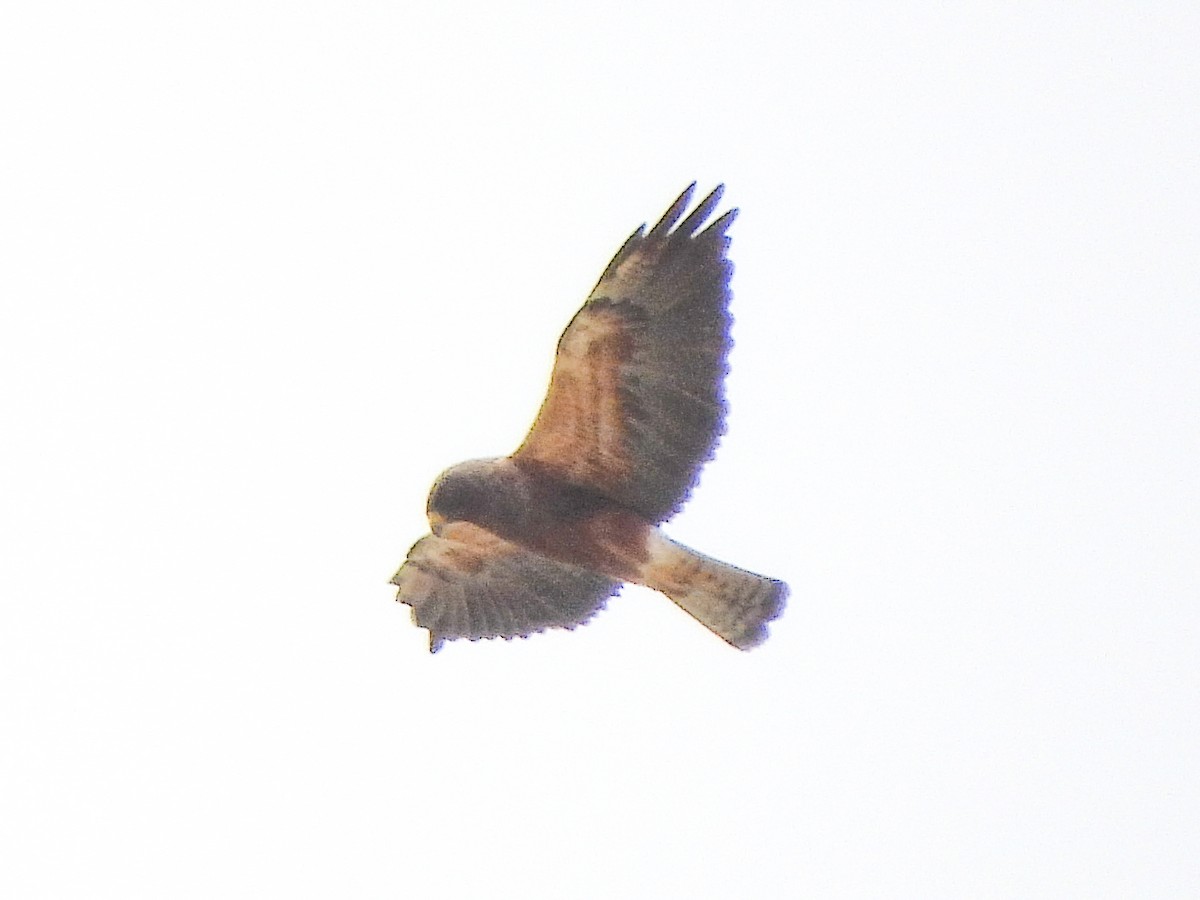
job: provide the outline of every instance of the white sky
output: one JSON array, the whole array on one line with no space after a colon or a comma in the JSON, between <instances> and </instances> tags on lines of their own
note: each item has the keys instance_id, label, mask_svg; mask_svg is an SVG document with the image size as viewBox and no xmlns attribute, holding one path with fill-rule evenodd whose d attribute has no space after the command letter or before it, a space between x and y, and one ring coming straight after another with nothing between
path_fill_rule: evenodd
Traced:
<instances>
[{"instance_id":1,"label":"white sky","mask_svg":"<svg viewBox=\"0 0 1200 900\"><path fill-rule=\"evenodd\" d=\"M12 4L0 29L0 586L0 895L8 897L890 898L1193 897L1200 893L1200 417L1200 15L1189 4L605 4L548 4L239 3ZM730 431L690 505L667 532L705 552L792 583L790 607L759 651L735 653L655 593L628 589L586 628L507 643L450 644L435 658L386 582L418 536L431 479L455 461L511 451L539 407L558 335L619 243L695 178L738 206Z\"/></svg>"}]
</instances>

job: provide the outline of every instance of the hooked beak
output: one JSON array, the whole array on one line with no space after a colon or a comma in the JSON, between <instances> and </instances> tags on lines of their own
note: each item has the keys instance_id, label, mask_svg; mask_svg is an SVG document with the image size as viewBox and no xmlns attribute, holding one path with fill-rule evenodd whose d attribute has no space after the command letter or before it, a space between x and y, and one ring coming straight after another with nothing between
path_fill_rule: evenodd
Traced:
<instances>
[{"instance_id":1,"label":"hooked beak","mask_svg":"<svg viewBox=\"0 0 1200 900\"><path fill-rule=\"evenodd\" d=\"M444 516L437 512L429 510L427 515L434 535L440 536L442 528L447 522Z\"/></svg>"}]
</instances>

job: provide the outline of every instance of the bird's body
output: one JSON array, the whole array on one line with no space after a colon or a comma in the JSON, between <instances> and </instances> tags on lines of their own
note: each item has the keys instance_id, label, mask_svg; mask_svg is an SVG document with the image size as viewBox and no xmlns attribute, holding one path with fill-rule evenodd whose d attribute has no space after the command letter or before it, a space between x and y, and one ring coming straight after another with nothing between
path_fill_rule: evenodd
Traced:
<instances>
[{"instance_id":1,"label":"bird's body","mask_svg":"<svg viewBox=\"0 0 1200 900\"><path fill-rule=\"evenodd\" d=\"M446 639L523 636L550 626L571 627L589 618L624 581L658 589L728 642L745 650L766 638L766 623L782 611L787 585L703 556L668 539L657 526L682 506L724 427L723 382L729 345L727 229L736 211L727 212L699 234L695 233L720 200L718 187L676 228L695 185L682 195L648 234L640 227L617 254L560 340L548 395L526 440L510 457L461 463L438 476L427 507L433 533L418 541L394 579L401 602L411 605L416 623L430 630L433 651Z\"/></svg>"},{"instance_id":2,"label":"bird's body","mask_svg":"<svg viewBox=\"0 0 1200 900\"><path fill-rule=\"evenodd\" d=\"M599 572L617 580L632 581L647 556L646 535L651 526L636 513L610 501L595 491L558 479L554 475L507 458L465 462L440 475L431 493L427 510L436 535L444 525L467 520L505 540L519 544L547 558Z\"/></svg>"}]
</instances>

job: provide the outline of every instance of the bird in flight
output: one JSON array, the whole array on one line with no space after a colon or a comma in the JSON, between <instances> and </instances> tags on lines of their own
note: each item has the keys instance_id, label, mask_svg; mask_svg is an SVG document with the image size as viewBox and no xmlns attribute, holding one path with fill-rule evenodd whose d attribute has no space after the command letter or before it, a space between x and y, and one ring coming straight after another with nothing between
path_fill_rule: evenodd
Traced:
<instances>
[{"instance_id":1,"label":"bird in flight","mask_svg":"<svg viewBox=\"0 0 1200 900\"><path fill-rule=\"evenodd\" d=\"M649 231L640 226L619 250L559 340L547 395L526 440L509 457L461 462L435 479L426 508L432 532L416 542L394 578L399 602L411 606L413 622L429 631L431 652L448 640L525 636L552 627L573 628L591 618L626 581L661 592L727 643L744 651L766 640L768 622L782 613L787 585L705 556L667 538L658 526L682 508L725 427L724 381L730 344L728 230L738 211L732 208L704 227L722 197L719 185L683 219L696 185L692 183Z\"/></svg>"}]
</instances>

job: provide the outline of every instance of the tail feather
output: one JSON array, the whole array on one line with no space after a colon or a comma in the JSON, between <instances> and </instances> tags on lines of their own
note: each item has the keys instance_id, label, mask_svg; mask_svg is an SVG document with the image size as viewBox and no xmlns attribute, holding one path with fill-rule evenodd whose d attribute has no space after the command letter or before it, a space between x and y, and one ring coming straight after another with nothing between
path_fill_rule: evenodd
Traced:
<instances>
[{"instance_id":1,"label":"tail feather","mask_svg":"<svg viewBox=\"0 0 1200 900\"><path fill-rule=\"evenodd\" d=\"M784 582L756 574L702 555L670 540L655 532L650 542L649 558L640 575L639 582L663 593L715 634L739 649L748 650L763 642L768 635L767 623L782 614L789 589Z\"/></svg>"}]
</instances>

